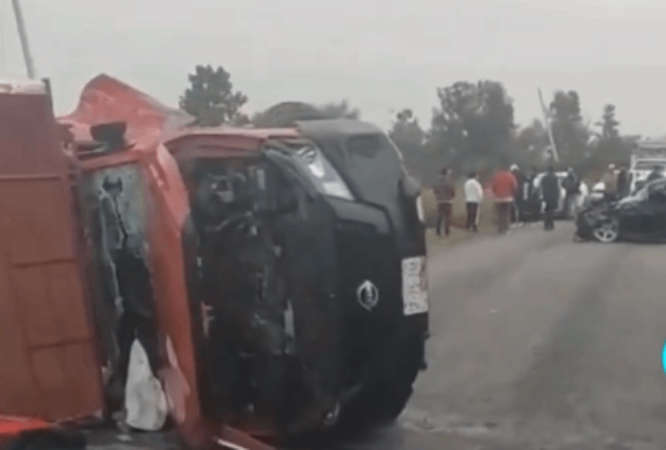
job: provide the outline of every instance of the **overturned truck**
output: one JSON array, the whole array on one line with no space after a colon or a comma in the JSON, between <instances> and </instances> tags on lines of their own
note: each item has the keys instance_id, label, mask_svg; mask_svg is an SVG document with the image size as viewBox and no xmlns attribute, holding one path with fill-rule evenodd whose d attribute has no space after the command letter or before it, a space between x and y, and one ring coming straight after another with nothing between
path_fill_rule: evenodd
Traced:
<instances>
[{"instance_id":1,"label":"overturned truck","mask_svg":"<svg viewBox=\"0 0 666 450\"><path fill-rule=\"evenodd\" d=\"M75 112L59 120L68 129L66 145L70 153L70 190L58 205L73 217L61 231L73 236L71 260L79 275L69 283L82 294L74 299L58 299L63 328L86 336L84 377L92 398L82 407L74 407L65 416L102 415L132 409L133 395L144 400L151 396L129 388L131 354L138 343L155 382L142 385L157 388L156 403L164 396L168 419L157 414L146 429L159 429L174 422L188 447L201 447L229 436L234 427L254 435L287 437L331 427L343 420L372 422L396 418L407 402L418 371L425 368L424 343L429 333L425 239L419 186L405 172L399 151L379 128L356 120L305 121L290 129L198 129L187 126L188 119L112 78L101 76L89 83ZM81 311L76 322L67 322L71 307ZM12 217L18 207L2 211L3 217ZM18 413L1 403L0 413ZM63 414L43 416L56 421ZM29 163L23 171L34 177Z\"/></svg>"},{"instance_id":2,"label":"overturned truck","mask_svg":"<svg viewBox=\"0 0 666 450\"><path fill-rule=\"evenodd\" d=\"M208 311L194 328L205 332L197 337L200 366L207 379L202 381L211 415L232 405L232 418L253 410L262 423L279 418L273 425L280 434L292 435L335 423L344 412L366 419L393 419L403 409L418 371L424 367L424 342L427 335L427 302L424 233L418 205L418 188L404 175L397 152L386 136L374 126L354 121L301 122L297 130L231 130L188 132L164 143L177 160L189 192L194 227L200 245L201 292L190 296L194 310Z\"/></svg>"}]
</instances>

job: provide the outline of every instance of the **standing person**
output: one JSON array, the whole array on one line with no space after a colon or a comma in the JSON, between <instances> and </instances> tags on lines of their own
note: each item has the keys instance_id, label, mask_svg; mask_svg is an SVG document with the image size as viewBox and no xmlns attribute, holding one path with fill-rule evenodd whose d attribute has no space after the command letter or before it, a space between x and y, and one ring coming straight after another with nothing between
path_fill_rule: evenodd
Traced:
<instances>
[{"instance_id":1,"label":"standing person","mask_svg":"<svg viewBox=\"0 0 666 450\"><path fill-rule=\"evenodd\" d=\"M498 231L501 233L508 231L511 211L512 206L514 202L514 196L518 187L517 181L512 173L508 169L508 165L503 163L490 181L489 188L495 199L498 224Z\"/></svg>"},{"instance_id":2,"label":"standing person","mask_svg":"<svg viewBox=\"0 0 666 450\"><path fill-rule=\"evenodd\" d=\"M515 194L514 204L512 210L511 218L512 223L518 223L522 221L524 209L525 199L523 195L523 191L522 187L525 180L525 177L520 170L518 165L515 164L511 166L511 172L516 180L518 188Z\"/></svg>"},{"instance_id":3,"label":"standing person","mask_svg":"<svg viewBox=\"0 0 666 450\"><path fill-rule=\"evenodd\" d=\"M630 182L631 182L627 166L624 163L621 167L617 177L617 182L618 196L620 199L628 195L630 190Z\"/></svg>"},{"instance_id":4,"label":"standing person","mask_svg":"<svg viewBox=\"0 0 666 450\"><path fill-rule=\"evenodd\" d=\"M438 236L441 236L441 231L442 223L444 226L444 232L445 236L449 236L452 210L452 202L455 196L455 186L452 173L448 168L443 168L439 179L434 191L437 200L438 208L438 217L436 230Z\"/></svg>"},{"instance_id":5,"label":"standing person","mask_svg":"<svg viewBox=\"0 0 666 450\"><path fill-rule=\"evenodd\" d=\"M655 165L652 170L651 172L648 176L646 180L646 183L662 178L663 178L663 170L661 166L659 165Z\"/></svg>"},{"instance_id":6,"label":"standing person","mask_svg":"<svg viewBox=\"0 0 666 450\"><path fill-rule=\"evenodd\" d=\"M576 205L577 198L580 193L580 181L573 168L569 167L567 170L567 174L562 182L562 186L565 190L564 209L565 213L570 216L575 217L575 211L572 211L572 205Z\"/></svg>"},{"instance_id":7,"label":"standing person","mask_svg":"<svg viewBox=\"0 0 666 450\"><path fill-rule=\"evenodd\" d=\"M521 193L524 199L524 208L523 212L525 216L532 218L539 215L540 210L540 202L538 190L535 184L535 180L538 174L538 170L536 166L532 166L521 187Z\"/></svg>"},{"instance_id":8,"label":"standing person","mask_svg":"<svg viewBox=\"0 0 666 450\"><path fill-rule=\"evenodd\" d=\"M480 203L483 199L483 189L477 178L477 174L473 172L469 174L468 179L464 185L464 190L467 215L466 228L474 232L478 232L477 222Z\"/></svg>"},{"instance_id":9,"label":"standing person","mask_svg":"<svg viewBox=\"0 0 666 450\"><path fill-rule=\"evenodd\" d=\"M554 224L553 215L558 206L560 195L560 187L558 179L553 166L549 166L547 173L542 177L540 188L545 205L544 214L544 230L554 230Z\"/></svg>"},{"instance_id":10,"label":"standing person","mask_svg":"<svg viewBox=\"0 0 666 450\"><path fill-rule=\"evenodd\" d=\"M617 197L617 187L618 189L617 177L615 173L615 164L610 164L607 171L602 178L601 181L604 185L604 194L606 201L614 201Z\"/></svg>"}]
</instances>

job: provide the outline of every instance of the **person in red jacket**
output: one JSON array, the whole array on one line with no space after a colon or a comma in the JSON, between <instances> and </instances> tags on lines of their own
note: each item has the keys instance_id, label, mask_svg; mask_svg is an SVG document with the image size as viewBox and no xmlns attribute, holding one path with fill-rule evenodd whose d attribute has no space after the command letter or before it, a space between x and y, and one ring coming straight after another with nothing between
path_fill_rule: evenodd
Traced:
<instances>
[{"instance_id":1,"label":"person in red jacket","mask_svg":"<svg viewBox=\"0 0 666 450\"><path fill-rule=\"evenodd\" d=\"M518 188L518 184L516 178L508 168L508 164L503 163L490 181L488 187L495 199L497 217L498 221L498 231L501 233L508 231L512 206L513 206L515 194Z\"/></svg>"}]
</instances>

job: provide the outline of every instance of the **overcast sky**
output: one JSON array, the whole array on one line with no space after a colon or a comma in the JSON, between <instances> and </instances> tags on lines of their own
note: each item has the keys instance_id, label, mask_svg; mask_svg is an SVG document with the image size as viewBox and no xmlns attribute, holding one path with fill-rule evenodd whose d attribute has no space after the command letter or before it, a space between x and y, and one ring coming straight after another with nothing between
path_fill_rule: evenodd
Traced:
<instances>
[{"instance_id":1,"label":"overcast sky","mask_svg":"<svg viewBox=\"0 0 666 450\"><path fill-rule=\"evenodd\" d=\"M188 72L198 63L222 64L231 74L235 86L250 96L249 111L257 111L283 100L300 100L317 103L345 99L361 109L364 118L386 126L392 118L390 111L410 106L424 123L429 123L431 109L436 103L436 88L460 80L492 79L504 82L515 103L517 121L524 124L540 114L536 92L539 85L548 96L557 88L578 90L588 119L597 120L604 103L615 103L624 133L666 134L666 0L333 0L22 0L38 75L51 77L58 113L69 112L76 104L81 88L91 77L104 72L142 89L166 103L174 106L186 85ZM23 76L24 70L10 0L0 0L0 71L6 76Z\"/></svg>"}]
</instances>

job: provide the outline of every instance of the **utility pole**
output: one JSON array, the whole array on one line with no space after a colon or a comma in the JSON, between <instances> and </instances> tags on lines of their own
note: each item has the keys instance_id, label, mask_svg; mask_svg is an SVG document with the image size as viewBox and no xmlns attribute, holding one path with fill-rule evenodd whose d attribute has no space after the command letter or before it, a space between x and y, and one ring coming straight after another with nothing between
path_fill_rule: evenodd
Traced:
<instances>
[{"instance_id":1,"label":"utility pole","mask_svg":"<svg viewBox=\"0 0 666 450\"><path fill-rule=\"evenodd\" d=\"M13 7L15 16L22 49L28 76L31 80L36 78L33 60L30 51L27 33L19 0L12 0Z\"/></svg>"},{"instance_id":2,"label":"utility pole","mask_svg":"<svg viewBox=\"0 0 666 450\"><path fill-rule=\"evenodd\" d=\"M555 162L559 162L559 155L556 148L555 143L554 137L552 131L552 121L549 113L543 98L542 92L540 88L538 90L538 95L542 111L544 116L545 124L550 144L552 155Z\"/></svg>"}]
</instances>

